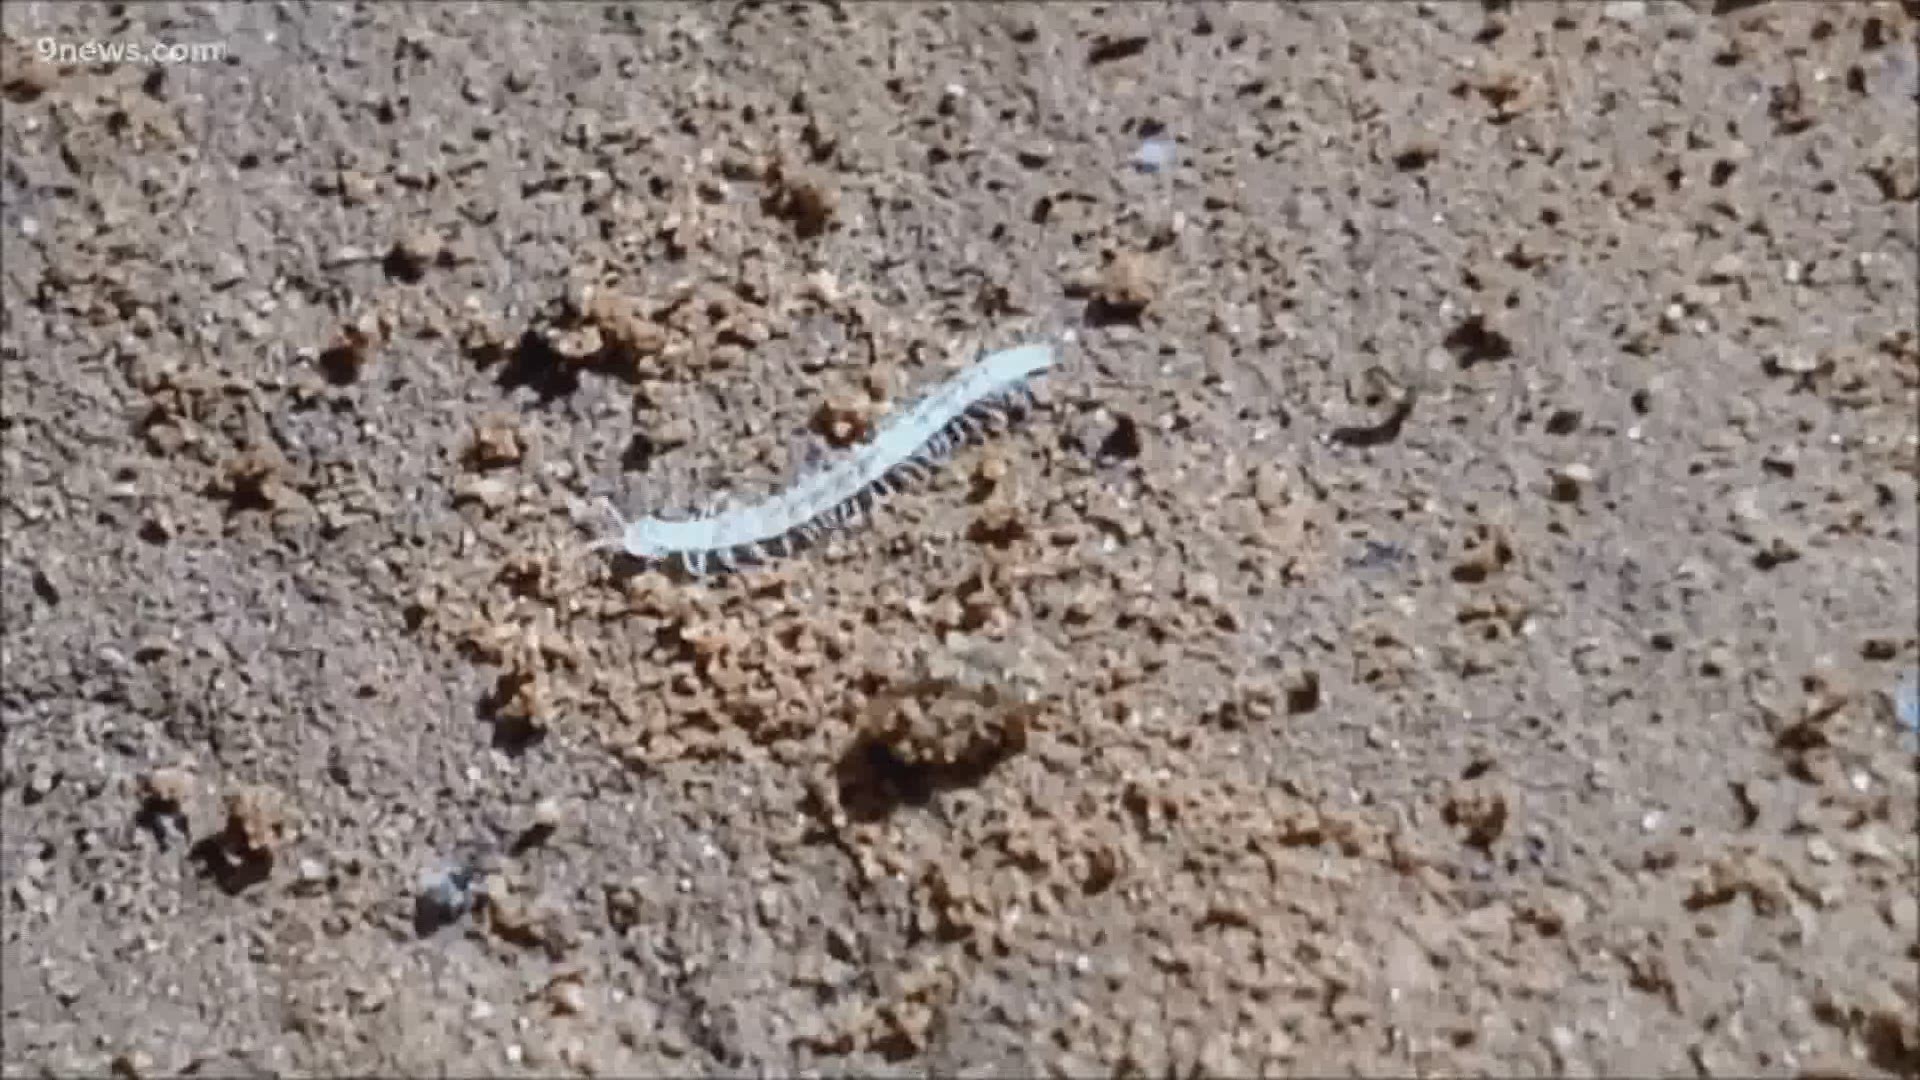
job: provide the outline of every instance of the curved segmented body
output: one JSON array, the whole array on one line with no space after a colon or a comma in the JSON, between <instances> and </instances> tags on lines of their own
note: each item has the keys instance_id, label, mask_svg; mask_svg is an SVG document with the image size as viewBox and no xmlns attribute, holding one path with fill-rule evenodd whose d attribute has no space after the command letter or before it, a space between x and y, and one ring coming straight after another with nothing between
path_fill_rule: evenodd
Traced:
<instances>
[{"instance_id":1,"label":"curved segmented body","mask_svg":"<svg viewBox=\"0 0 1920 1080\"><path fill-rule=\"evenodd\" d=\"M976 420L1011 395L1024 393L1026 380L1054 363L1053 347L1037 344L1017 347L987 356L911 407L851 454L806 476L781 493L755 505L684 521L650 518L620 522L621 535L595 546L619 547L632 557L657 560L678 557L694 572L703 573L708 557L729 568L740 557L762 557L771 551L813 538L820 530L850 521L867 501L887 491L977 431Z\"/></svg>"}]
</instances>

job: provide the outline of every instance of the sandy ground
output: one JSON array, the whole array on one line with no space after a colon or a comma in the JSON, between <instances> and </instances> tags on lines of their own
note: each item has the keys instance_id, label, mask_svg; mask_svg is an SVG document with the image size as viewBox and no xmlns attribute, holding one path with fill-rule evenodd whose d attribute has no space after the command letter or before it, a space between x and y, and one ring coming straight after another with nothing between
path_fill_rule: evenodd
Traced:
<instances>
[{"instance_id":1,"label":"sandy ground","mask_svg":"<svg viewBox=\"0 0 1920 1080\"><path fill-rule=\"evenodd\" d=\"M4 161L4 1064L7 1073L963 1073L1920 1074L1916 936L1916 426L1916 18L1912 4L1621 3L1109 5L6 5ZM634 515L771 493L993 347L1058 342L1035 407L809 551L739 575L693 579L581 550L609 531L599 497ZM37 56L40 46L217 45L226 57L169 64Z\"/></svg>"}]
</instances>

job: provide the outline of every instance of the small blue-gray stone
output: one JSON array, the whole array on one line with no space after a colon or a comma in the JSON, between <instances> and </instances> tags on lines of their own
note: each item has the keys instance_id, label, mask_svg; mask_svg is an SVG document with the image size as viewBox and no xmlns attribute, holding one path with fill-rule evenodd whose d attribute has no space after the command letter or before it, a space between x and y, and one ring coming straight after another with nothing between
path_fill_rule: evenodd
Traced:
<instances>
[{"instance_id":1,"label":"small blue-gray stone","mask_svg":"<svg viewBox=\"0 0 1920 1080\"><path fill-rule=\"evenodd\" d=\"M1902 678L1896 688L1894 695L1895 714L1898 721L1909 733L1920 737L1920 670L1907 672Z\"/></svg>"},{"instance_id":2,"label":"small blue-gray stone","mask_svg":"<svg viewBox=\"0 0 1920 1080\"><path fill-rule=\"evenodd\" d=\"M1136 169L1144 173L1156 173L1172 164L1177 147L1171 139L1153 137L1143 141L1133 155L1132 162Z\"/></svg>"},{"instance_id":3,"label":"small blue-gray stone","mask_svg":"<svg viewBox=\"0 0 1920 1080\"><path fill-rule=\"evenodd\" d=\"M420 933L427 934L459 919L471 908L473 901L473 876L471 871L463 866L427 872L421 877L415 899L415 925Z\"/></svg>"}]
</instances>

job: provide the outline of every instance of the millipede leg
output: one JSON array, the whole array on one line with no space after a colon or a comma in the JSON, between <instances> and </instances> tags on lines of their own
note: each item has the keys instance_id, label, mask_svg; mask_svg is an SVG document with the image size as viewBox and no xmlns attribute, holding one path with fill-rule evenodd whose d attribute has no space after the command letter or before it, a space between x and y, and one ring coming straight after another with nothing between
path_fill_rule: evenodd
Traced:
<instances>
[{"instance_id":1,"label":"millipede leg","mask_svg":"<svg viewBox=\"0 0 1920 1080\"><path fill-rule=\"evenodd\" d=\"M612 521L616 532L624 532L626 524L622 515L609 497L603 496L596 500Z\"/></svg>"}]
</instances>

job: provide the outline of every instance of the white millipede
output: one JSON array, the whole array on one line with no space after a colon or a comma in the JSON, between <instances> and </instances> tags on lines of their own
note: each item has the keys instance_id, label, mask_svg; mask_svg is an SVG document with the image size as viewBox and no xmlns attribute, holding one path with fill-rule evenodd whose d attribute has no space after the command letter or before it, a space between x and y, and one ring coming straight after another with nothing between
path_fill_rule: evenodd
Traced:
<instances>
[{"instance_id":1,"label":"white millipede","mask_svg":"<svg viewBox=\"0 0 1920 1080\"><path fill-rule=\"evenodd\" d=\"M651 517L628 522L608 503L620 534L593 544L596 549L619 547L638 560L663 560L678 557L692 573L704 573L709 559L728 569L741 559L757 559L785 551L855 517L866 504L919 473L965 438L977 434L979 421L1012 398L1026 395L1026 380L1054 364L1055 354L1051 345L1029 344L988 355L893 419L867 443L758 504L682 521Z\"/></svg>"}]
</instances>

